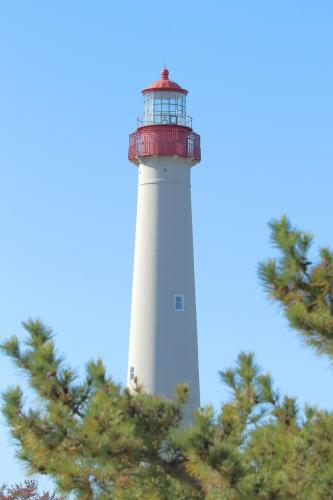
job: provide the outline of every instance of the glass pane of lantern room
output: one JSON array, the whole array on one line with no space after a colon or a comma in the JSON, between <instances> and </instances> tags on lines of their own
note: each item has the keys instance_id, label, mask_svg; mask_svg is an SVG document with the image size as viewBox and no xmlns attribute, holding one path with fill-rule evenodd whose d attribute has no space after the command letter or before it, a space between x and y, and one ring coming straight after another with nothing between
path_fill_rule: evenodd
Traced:
<instances>
[{"instance_id":1,"label":"glass pane of lantern room","mask_svg":"<svg viewBox=\"0 0 333 500\"><path fill-rule=\"evenodd\" d=\"M144 106L144 112L145 114L149 114L150 107L152 103L151 99L146 95L145 97Z\"/></svg>"},{"instance_id":2,"label":"glass pane of lantern room","mask_svg":"<svg viewBox=\"0 0 333 500\"><path fill-rule=\"evenodd\" d=\"M160 113L161 111L161 100L159 99L155 99L154 104L154 112Z\"/></svg>"}]
</instances>

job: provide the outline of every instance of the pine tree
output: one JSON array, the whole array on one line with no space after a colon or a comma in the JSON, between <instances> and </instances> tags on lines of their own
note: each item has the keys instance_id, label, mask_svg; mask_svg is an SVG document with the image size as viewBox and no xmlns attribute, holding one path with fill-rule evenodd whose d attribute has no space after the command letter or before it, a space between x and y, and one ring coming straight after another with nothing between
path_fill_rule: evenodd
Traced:
<instances>
[{"instance_id":1,"label":"pine tree","mask_svg":"<svg viewBox=\"0 0 333 500\"><path fill-rule=\"evenodd\" d=\"M73 370L65 366L63 358L56 353L51 330L38 321L29 321L23 325L29 334L24 350L15 336L1 346L4 351L27 376L29 384L39 398L39 404L33 409L25 410L22 390L18 387L12 388L4 394L4 414L14 438L18 444L18 457L25 462L32 473L38 472L52 476L62 492L74 492L78 498L142 498L142 494L149 498L157 498L157 492L165 492L165 498L192 498L193 481L182 465L183 458L181 452L175 449L169 452L167 439L169 430L177 427L181 419L181 403L185 400L187 388L179 386L174 401L147 396L138 388L138 393L132 396L127 389L122 389L107 376L101 360L88 363L84 380L80 384Z\"/></svg>"},{"instance_id":2,"label":"pine tree","mask_svg":"<svg viewBox=\"0 0 333 500\"><path fill-rule=\"evenodd\" d=\"M296 329L307 344L316 349L318 354L326 354L333 360L333 253L327 248L322 248L319 253L319 258L314 262L310 261L309 252L313 238L311 234L302 231L292 226L288 219L284 216L279 220L274 220L270 223L272 244L280 251L280 257L276 259L271 259L259 265L259 275L269 297L281 304L285 314L292 328Z\"/></svg>"},{"instance_id":3,"label":"pine tree","mask_svg":"<svg viewBox=\"0 0 333 500\"><path fill-rule=\"evenodd\" d=\"M46 474L53 478L62 493L74 493L76 498L91 499L171 499L200 499L333 498L333 415L309 407L303 415L298 409L295 399L279 396L269 375L261 372L252 354L240 353L235 367L221 372L221 379L231 390L230 400L222 405L219 415L215 418L213 408L207 407L196 412L194 424L185 430L181 423L181 409L187 395L187 387L179 386L174 401L142 394L140 387L134 396L106 376L102 361L88 363L85 381L78 383L74 373L56 353L51 331L39 321L24 324L29 334L25 351L15 337L2 344L2 348L26 374L30 385L40 398L35 408L25 409L22 391L19 387L9 389L4 395L3 411L18 448L18 457L26 463L30 472Z\"/></svg>"},{"instance_id":4,"label":"pine tree","mask_svg":"<svg viewBox=\"0 0 333 500\"><path fill-rule=\"evenodd\" d=\"M25 374L38 399L32 407L26 405L21 387L10 388L3 396L3 412L18 449L18 457L26 463L29 472L46 474L54 479L61 493L73 493L77 499L119 499L186 500L195 499L218 500L297 499L302 500L333 499L333 414L313 407L300 408L294 398L280 395L274 387L270 375L261 371L252 353L240 353L235 366L220 373L221 380L230 389L230 396L216 416L212 407L202 408L195 413L193 424L185 429L181 422L183 405L188 396L188 388L182 385L176 388L174 400L145 395L138 385L135 395L115 384L107 375L102 360L88 362L83 380L66 364L63 357L57 354L51 330L40 321L29 321L23 325L28 335L24 345L14 336L0 347ZM330 322L331 318L332 255L327 249L322 251L319 263L312 265L307 258L312 237L291 227L286 218L271 224L273 242L282 253L282 258L260 265L260 275L268 292L273 299L282 304L291 323L319 353L331 354Z\"/></svg>"}]
</instances>

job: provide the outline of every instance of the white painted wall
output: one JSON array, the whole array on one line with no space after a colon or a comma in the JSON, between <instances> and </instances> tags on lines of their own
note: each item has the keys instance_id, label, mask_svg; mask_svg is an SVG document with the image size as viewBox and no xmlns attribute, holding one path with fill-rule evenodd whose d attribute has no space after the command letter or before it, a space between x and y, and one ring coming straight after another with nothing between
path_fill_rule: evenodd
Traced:
<instances>
[{"instance_id":1,"label":"white painted wall","mask_svg":"<svg viewBox=\"0 0 333 500\"><path fill-rule=\"evenodd\" d=\"M174 386L179 383L187 382L191 389L191 395L184 418L187 422L192 411L200 406L197 337L191 206L190 173L193 162L189 159L175 156L163 157L152 157L140 158L138 168L139 174L135 250L133 282L128 377L128 384L131 388L130 368L134 366L134 374L147 393L171 397L174 393ZM174 311L174 294L184 295L184 312Z\"/></svg>"}]
</instances>

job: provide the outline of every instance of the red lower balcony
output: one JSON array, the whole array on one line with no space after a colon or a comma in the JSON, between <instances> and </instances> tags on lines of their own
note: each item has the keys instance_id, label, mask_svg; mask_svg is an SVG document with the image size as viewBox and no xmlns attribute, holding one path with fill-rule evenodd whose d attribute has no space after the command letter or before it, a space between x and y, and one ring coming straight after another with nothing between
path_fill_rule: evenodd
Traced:
<instances>
[{"instance_id":1,"label":"red lower balcony","mask_svg":"<svg viewBox=\"0 0 333 500\"><path fill-rule=\"evenodd\" d=\"M134 161L140 157L151 156L169 156L176 155L182 157L191 158L194 162L199 162L201 158L200 136L187 127L172 125L153 125L140 128L129 136L129 150L128 154L129 160Z\"/></svg>"}]
</instances>

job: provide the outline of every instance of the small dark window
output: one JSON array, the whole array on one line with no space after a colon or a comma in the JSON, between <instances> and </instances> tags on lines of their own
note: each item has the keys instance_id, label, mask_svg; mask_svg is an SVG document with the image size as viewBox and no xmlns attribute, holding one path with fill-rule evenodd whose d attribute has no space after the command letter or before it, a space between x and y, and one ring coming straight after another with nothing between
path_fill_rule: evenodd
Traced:
<instances>
[{"instance_id":1,"label":"small dark window","mask_svg":"<svg viewBox=\"0 0 333 500\"><path fill-rule=\"evenodd\" d=\"M184 295L179 294L175 294L174 297L174 310L177 311L183 312L184 310Z\"/></svg>"},{"instance_id":2,"label":"small dark window","mask_svg":"<svg viewBox=\"0 0 333 500\"><path fill-rule=\"evenodd\" d=\"M130 369L130 380L133 380L134 378L134 366L131 366Z\"/></svg>"}]
</instances>

